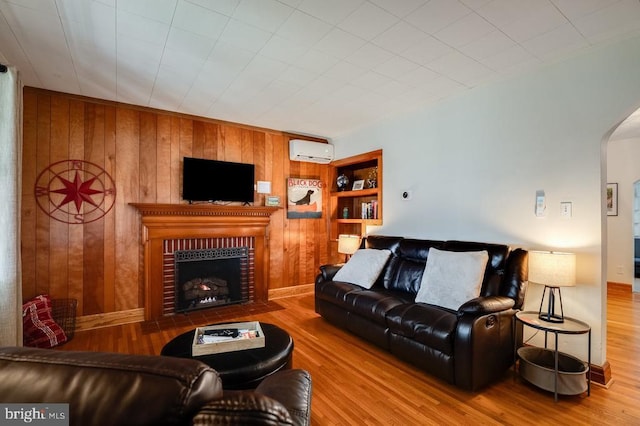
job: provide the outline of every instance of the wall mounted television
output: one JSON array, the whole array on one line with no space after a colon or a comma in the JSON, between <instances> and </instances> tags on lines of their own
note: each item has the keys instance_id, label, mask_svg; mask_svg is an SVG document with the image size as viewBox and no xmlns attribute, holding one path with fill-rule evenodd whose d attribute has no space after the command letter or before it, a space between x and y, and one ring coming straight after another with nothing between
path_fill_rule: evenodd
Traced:
<instances>
[{"instance_id":1,"label":"wall mounted television","mask_svg":"<svg viewBox=\"0 0 640 426\"><path fill-rule=\"evenodd\" d=\"M255 166L251 164L222 161L196 158L184 157L183 162L183 175L182 198L190 202L198 201L215 202L233 202L252 203L254 199Z\"/></svg>"}]
</instances>

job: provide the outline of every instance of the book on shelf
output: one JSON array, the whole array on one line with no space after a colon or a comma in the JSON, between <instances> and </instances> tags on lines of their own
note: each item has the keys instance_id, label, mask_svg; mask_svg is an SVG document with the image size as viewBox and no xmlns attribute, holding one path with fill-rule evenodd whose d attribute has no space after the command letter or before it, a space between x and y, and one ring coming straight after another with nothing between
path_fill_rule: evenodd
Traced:
<instances>
[{"instance_id":1,"label":"book on shelf","mask_svg":"<svg viewBox=\"0 0 640 426\"><path fill-rule=\"evenodd\" d=\"M361 219L378 219L378 200L373 200L369 202L363 202L361 205Z\"/></svg>"}]
</instances>

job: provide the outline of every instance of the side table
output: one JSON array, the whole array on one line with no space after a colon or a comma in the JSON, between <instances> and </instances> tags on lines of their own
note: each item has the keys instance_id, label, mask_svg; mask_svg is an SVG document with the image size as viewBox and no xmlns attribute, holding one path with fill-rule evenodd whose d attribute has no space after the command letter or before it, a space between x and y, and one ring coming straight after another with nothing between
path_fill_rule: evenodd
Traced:
<instances>
[{"instance_id":1,"label":"side table","mask_svg":"<svg viewBox=\"0 0 640 426\"><path fill-rule=\"evenodd\" d=\"M564 322L560 323L547 322L538 318L540 313L532 311L521 311L516 313L515 318L516 323L519 322L528 327L543 331L545 333L544 346L544 350L540 349L542 351L550 351L553 355L553 385L554 399L557 403L559 390L559 377L562 372L559 366L559 362L560 358L569 359L574 359L582 364L580 360L558 350L558 336L561 334L573 335L588 334L588 359L585 373L587 376L587 395L590 395L591 379L591 327L587 324L583 322L572 318L564 317ZM554 334L554 345L553 350L548 350L548 333ZM518 349L517 342L514 338L514 356L521 355L521 349L528 349L525 347ZM545 367L534 363L529 363L535 368L546 369ZM546 388L545 387L525 377L525 379L542 388Z\"/></svg>"}]
</instances>

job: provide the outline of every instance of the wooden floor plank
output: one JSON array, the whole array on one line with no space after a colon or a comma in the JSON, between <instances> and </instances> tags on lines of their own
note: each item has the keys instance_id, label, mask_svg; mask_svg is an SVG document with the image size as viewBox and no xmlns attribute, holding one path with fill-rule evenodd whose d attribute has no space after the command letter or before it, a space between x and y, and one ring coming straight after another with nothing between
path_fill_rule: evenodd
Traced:
<instances>
[{"instance_id":1,"label":"wooden floor plank","mask_svg":"<svg viewBox=\"0 0 640 426\"><path fill-rule=\"evenodd\" d=\"M295 342L294 367L308 369L313 379L312 425L319 425L548 425L569 424L573 425L614 424L619 426L640 424L640 363L640 295L615 288L608 293L608 321L607 358L612 367L613 383L608 389L593 385L591 395L563 396L554 404L553 395L524 382L510 370L500 382L478 392L471 393L460 390L426 374L386 352L326 322L314 312L313 295L303 295L280 299L252 308L250 314L244 316L236 309L212 317L205 315L194 316L203 324L196 324L190 317L156 323L138 323L78 332L73 340L59 349L66 350L86 350L158 355L163 345L177 335L208 322L254 320L273 323L289 331Z\"/></svg>"}]
</instances>

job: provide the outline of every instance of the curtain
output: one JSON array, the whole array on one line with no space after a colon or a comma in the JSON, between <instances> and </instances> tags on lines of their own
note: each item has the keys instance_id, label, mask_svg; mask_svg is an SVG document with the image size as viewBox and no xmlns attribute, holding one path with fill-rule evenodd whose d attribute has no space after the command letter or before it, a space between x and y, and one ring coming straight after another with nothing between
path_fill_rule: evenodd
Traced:
<instances>
[{"instance_id":1,"label":"curtain","mask_svg":"<svg viewBox=\"0 0 640 426\"><path fill-rule=\"evenodd\" d=\"M0 240L0 346L22 346L22 297L20 243L21 176L22 162L22 86L16 69L9 66L7 72L0 72L0 229L2 233Z\"/></svg>"}]
</instances>

